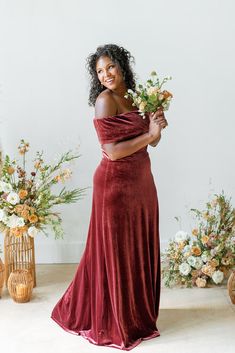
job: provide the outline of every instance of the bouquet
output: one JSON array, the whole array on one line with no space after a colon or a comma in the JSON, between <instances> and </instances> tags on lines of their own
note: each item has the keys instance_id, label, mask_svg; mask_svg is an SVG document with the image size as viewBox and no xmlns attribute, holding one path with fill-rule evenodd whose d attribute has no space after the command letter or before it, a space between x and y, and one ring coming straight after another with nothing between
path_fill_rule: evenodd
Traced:
<instances>
[{"instance_id":1,"label":"bouquet","mask_svg":"<svg viewBox=\"0 0 235 353\"><path fill-rule=\"evenodd\" d=\"M191 209L196 218L197 222L196 226L192 231L191 237L187 232L181 230L176 233L174 239L170 241L167 249L162 254L162 274L166 286L170 287L177 284L189 287L196 285L198 287L206 287L209 283L218 284L222 282L224 278L228 276L230 270L234 268L235 264L235 210L232 206L229 199L226 198L223 192L219 195L215 195L211 202L207 202L205 209L201 211L197 209Z\"/></svg>"},{"instance_id":2,"label":"bouquet","mask_svg":"<svg viewBox=\"0 0 235 353\"><path fill-rule=\"evenodd\" d=\"M16 160L11 160L7 154L2 164L2 169L0 179L0 231L8 231L12 236L19 237L26 235L33 237L40 231L47 235L46 229L49 225L54 232L56 238L63 237L62 220L58 212L53 211L53 206L60 204L66 204L73 203L80 199L84 193L84 189L78 188L68 191L64 186L58 194L52 192L53 186L60 182L64 182L71 177L72 172L69 168L62 169L63 165L81 156L75 155L70 151L64 153L58 161L53 165L45 163L43 159L43 152L37 152L34 161L34 166L28 176L26 170L26 161L25 156L29 149L29 144L22 139L18 149L22 159L22 165L17 164Z\"/></svg>"},{"instance_id":3,"label":"bouquet","mask_svg":"<svg viewBox=\"0 0 235 353\"><path fill-rule=\"evenodd\" d=\"M139 110L140 114L144 119L145 113L149 113L154 112L161 107L164 111L168 110L171 100L173 96L170 92L166 90L162 90L162 87L167 81L173 79L170 77L165 77L161 82L159 79L156 72L154 70L150 75L151 77L144 85L140 84L137 85L137 89L135 91L128 89L124 97L126 98L131 98L133 101L133 106L137 106Z\"/></svg>"}]
</instances>

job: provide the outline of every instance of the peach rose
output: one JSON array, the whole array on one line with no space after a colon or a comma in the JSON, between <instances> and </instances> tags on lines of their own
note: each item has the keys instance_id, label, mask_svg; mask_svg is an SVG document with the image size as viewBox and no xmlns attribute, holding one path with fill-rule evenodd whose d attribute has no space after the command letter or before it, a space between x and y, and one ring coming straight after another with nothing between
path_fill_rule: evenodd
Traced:
<instances>
[{"instance_id":1,"label":"peach rose","mask_svg":"<svg viewBox=\"0 0 235 353\"><path fill-rule=\"evenodd\" d=\"M202 288L204 288L206 285L206 280L202 278L198 277L196 281L196 283L197 287Z\"/></svg>"},{"instance_id":2,"label":"peach rose","mask_svg":"<svg viewBox=\"0 0 235 353\"><path fill-rule=\"evenodd\" d=\"M28 218L29 222L32 223L36 223L38 220L38 218L36 214L31 214L33 215L29 215Z\"/></svg>"},{"instance_id":3,"label":"peach rose","mask_svg":"<svg viewBox=\"0 0 235 353\"><path fill-rule=\"evenodd\" d=\"M215 271L215 268L209 265L204 265L201 269L202 272L208 276L211 277Z\"/></svg>"},{"instance_id":4,"label":"peach rose","mask_svg":"<svg viewBox=\"0 0 235 353\"><path fill-rule=\"evenodd\" d=\"M214 258L215 259L210 260L208 263L210 266L215 268L219 265L219 261L218 260Z\"/></svg>"},{"instance_id":5,"label":"peach rose","mask_svg":"<svg viewBox=\"0 0 235 353\"><path fill-rule=\"evenodd\" d=\"M20 198L20 199L24 199L28 194L28 191L23 189L21 189L18 194Z\"/></svg>"},{"instance_id":6,"label":"peach rose","mask_svg":"<svg viewBox=\"0 0 235 353\"><path fill-rule=\"evenodd\" d=\"M199 247L195 246L193 246L191 250L192 254L196 256L200 256L201 254L201 249Z\"/></svg>"}]
</instances>

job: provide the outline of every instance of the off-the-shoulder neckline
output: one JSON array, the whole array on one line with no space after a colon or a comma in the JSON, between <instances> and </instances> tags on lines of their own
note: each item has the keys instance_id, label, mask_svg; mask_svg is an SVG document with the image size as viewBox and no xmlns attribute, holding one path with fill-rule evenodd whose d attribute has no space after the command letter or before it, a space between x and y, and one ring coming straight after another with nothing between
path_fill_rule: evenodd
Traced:
<instances>
[{"instance_id":1,"label":"off-the-shoulder neckline","mask_svg":"<svg viewBox=\"0 0 235 353\"><path fill-rule=\"evenodd\" d=\"M139 111L138 109L130 111L129 111L113 115L111 115L99 118L98 117L94 117L94 120L100 120L108 118L113 117L124 115L136 112L140 112Z\"/></svg>"}]
</instances>

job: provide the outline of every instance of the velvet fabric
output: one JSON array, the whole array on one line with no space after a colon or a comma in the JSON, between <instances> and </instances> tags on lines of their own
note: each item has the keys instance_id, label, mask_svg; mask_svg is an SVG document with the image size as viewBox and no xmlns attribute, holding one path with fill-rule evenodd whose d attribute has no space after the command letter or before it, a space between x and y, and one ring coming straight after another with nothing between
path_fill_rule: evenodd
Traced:
<instances>
[{"instance_id":1,"label":"velvet fabric","mask_svg":"<svg viewBox=\"0 0 235 353\"><path fill-rule=\"evenodd\" d=\"M157 192L151 170L151 165L147 149L144 147L131 155L114 161L110 160L102 148L102 159L94 174L93 181L93 191L92 210L85 249L72 282L54 308L51 316L62 328L71 333L82 336L94 344L112 347L129 351L142 341L161 335L156 325L159 310L160 288L160 260L158 206ZM101 145L105 143L121 141L133 138L148 131L149 121L148 115L144 120L137 111L133 111L103 118L94 118L93 122Z\"/></svg>"}]
</instances>

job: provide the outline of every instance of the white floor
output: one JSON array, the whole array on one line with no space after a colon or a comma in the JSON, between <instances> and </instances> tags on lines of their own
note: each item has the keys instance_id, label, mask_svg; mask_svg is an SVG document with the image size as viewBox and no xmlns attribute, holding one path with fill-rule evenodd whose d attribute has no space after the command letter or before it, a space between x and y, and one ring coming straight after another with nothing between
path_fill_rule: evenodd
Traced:
<instances>
[{"instance_id":1,"label":"white floor","mask_svg":"<svg viewBox=\"0 0 235 353\"><path fill-rule=\"evenodd\" d=\"M196 352L205 353L230 353L235 352L235 306L231 303L225 286L202 289L170 289L162 288L161 296L160 313L158 324L161 336L141 343L130 352L153 353L192 353ZM37 265L37 286L33 291L33 295L30 302L23 304L15 303L10 297L5 287L0 302L0 352L15 353L81 353L104 352L119 352L114 348L97 346L90 343L82 337L70 334L61 329L50 317L51 310L63 293L72 279L78 265Z\"/></svg>"}]
</instances>

